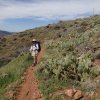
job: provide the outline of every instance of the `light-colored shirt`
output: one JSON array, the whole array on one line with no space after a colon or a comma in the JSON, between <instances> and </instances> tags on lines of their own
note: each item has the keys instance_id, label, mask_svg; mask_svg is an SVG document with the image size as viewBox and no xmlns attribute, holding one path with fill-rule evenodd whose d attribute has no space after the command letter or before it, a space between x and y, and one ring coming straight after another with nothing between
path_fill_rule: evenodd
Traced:
<instances>
[{"instance_id":1,"label":"light-colored shirt","mask_svg":"<svg viewBox=\"0 0 100 100\"><path fill-rule=\"evenodd\" d=\"M33 44L30 48L30 52L35 51L39 49L39 45L37 44Z\"/></svg>"}]
</instances>

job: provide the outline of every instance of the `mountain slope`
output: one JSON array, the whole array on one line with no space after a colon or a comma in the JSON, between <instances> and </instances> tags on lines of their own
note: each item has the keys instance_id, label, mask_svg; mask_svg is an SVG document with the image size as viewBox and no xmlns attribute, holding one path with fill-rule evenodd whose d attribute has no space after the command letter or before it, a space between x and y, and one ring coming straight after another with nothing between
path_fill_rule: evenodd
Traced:
<instances>
[{"instance_id":1,"label":"mountain slope","mask_svg":"<svg viewBox=\"0 0 100 100\"><path fill-rule=\"evenodd\" d=\"M0 36L12 35L11 34L13 33L5 31L1 30L0 31Z\"/></svg>"},{"instance_id":2,"label":"mountain slope","mask_svg":"<svg viewBox=\"0 0 100 100\"><path fill-rule=\"evenodd\" d=\"M100 24L100 16L98 15L96 16L90 17L82 19L78 19L70 21L61 21L55 24L51 24L43 27L37 28L32 29L24 31L24 32L17 33L9 36L1 37L0 40L0 65L1 67L4 63L5 64L15 57L17 57L20 53L25 52L27 52L30 46L31 42L32 39L35 38L41 41L42 42L46 41L47 40L53 39L55 40L59 38L65 38L69 37L70 34L70 38L73 39L75 33L76 34L84 34L84 32L94 31L93 32L95 33L93 37L94 39L94 43L95 41L94 45L95 47L93 48L97 48L99 45L98 46L99 40L98 42L99 38L97 41L97 36L99 35L100 29L99 30Z\"/></svg>"},{"instance_id":3,"label":"mountain slope","mask_svg":"<svg viewBox=\"0 0 100 100\"><path fill-rule=\"evenodd\" d=\"M99 16L95 16L82 19L78 19L70 21L61 21L55 24L48 25L43 27L37 28L14 34L14 35L7 36L0 38L0 61L2 68L0 68L1 72L0 77L1 87L5 90L2 86L5 86L5 82L6 84L7 85L12 82L21 77L21 73L23 73L23 68L27 65L25 62L29 63L31 59L27 58L26 60L22 58L24 54L29 52L29 48L31 44L31 39L35 38L41 41L42 45L42 47L45 51L44 55L43 53L43 58L36 67L36 73L37 77L40 82L39 84L39 88L44 96L45 100L64 100L68 98L68 99L75 99L74 96L70 97L68 97L67 92L70 90L76 91L75 94L79 91L83 93L82 94L80 98L85 97L82 99L91 100L95 100L93 99L100 100L97 98L100 98L99 94L100 88L100 63L99 65L100 59L100 16L98 15ZM32 92L34 91L30 92L27 91L26 96L29 94L34 93ZM4 94L2 90L1 91L1 97L3 93ZM10 61L11 60L12 60L9 64L6 63ZM8 64L5 66L2 66L3 64ZM19 55L21 55L17 58L16 57ZM13 60L12 61L13 58L17 59ZM27 88L25 84L25 89ZM31 87L29 84L27 85ZM27 80L26 83L28 82Z\"/></svg>"}]
</instances>

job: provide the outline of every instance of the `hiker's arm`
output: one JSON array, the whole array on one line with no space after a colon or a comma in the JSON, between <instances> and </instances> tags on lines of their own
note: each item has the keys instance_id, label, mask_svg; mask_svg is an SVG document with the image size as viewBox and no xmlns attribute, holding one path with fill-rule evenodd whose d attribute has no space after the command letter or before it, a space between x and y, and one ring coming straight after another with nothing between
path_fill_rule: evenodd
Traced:
<instances>
[{"instance_id":1,"label":"hiker's arm","mask_svg":"<svg viewBox=\"0 0 100 100\"><path fill-rule=\"evenodd\" d=\"M36 50L39 50L39 46L40 45L36 44Z\"/></svg>"},{"instance_id":2,"label":"hiker's arm","mask_svg":"<svg viewBox=\"0 0 100 100\"><path fill-rule=\"evenodd\" d=\"M31 53L32 51L32 45L29 50Z\"/></svg>"}]
</instances>

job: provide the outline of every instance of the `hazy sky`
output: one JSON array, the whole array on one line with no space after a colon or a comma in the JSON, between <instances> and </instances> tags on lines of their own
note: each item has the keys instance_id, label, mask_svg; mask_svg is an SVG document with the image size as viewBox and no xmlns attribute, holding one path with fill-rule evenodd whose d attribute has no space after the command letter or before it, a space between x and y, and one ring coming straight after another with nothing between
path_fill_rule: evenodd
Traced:
<instances>
[{"instance_id":1,"label":"hazy sky","mask_svg":"<svg viewBox=\"0 0 100 100\"><path fill-rule=\"evenodd\" d=\"M100 0L0 0L0 29L10 31L22 31L26 29L30 29L31 28L40 26L49 24L50 23L56 22L60 20L64 20L73 19L81 17L89 16L93 15L93 7L95 10L95 14L100 14Z\"/></svg>"}]
</instances>

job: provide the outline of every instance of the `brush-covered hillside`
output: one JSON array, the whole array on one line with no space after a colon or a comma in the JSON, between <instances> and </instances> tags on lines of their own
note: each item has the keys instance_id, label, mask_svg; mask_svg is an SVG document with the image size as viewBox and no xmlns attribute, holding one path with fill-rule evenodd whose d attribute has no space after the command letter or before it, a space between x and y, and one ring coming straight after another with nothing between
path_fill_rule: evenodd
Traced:
<instances>
[{"instance_id":1,"label":"brush-covered hillside","mask_svg":"<svg viewBox=\"0 0 100 100\"><path fill-rule=\"evenodd\" d=\"M44 49L45 47L45 54L42 60L39 64L38 67L37 76L41 83L40 84L40 88L45 97L46 100L81 100L81 98L83 98L87 100L99 100L100 96L99 97L100 89L100 28L99 30L100 24L100 16L93 16L95 17L91 17L84 19L78 19L73 21L65 22L60 22L54 26L58 29L57 25L58 25L63 28L59 29L59 33L57 36L60 38L51 39L45 42L43 46ZM82 95L82 91L83 92L84 95ZM50 26L47 27L51 28ZM56 33L58 31L57 29ZM77 91L79 91L78 92L74 92ZM82 90L80 91L77 90Z\"/></svg>"},{"instance_id":2,"label":"brush-covered hillside","mask_svg":"<svg viewBox=\"0 0 100 100\"><path fill-rule=\"evenodd\" d=\"M78 19L70 21L61 21L57 23L48 25L43 27L27 30L23 32L17 33L9 36L1 37L0 40L0 66L2 66L0 73L0 87L2 88L1 93L1 95L5 93L6 90L4 88L10 83L15 81L20 77L24 70L25 65L23 65L26 61L26 66L29 65L31 60L29 58L27 54L25 57L25 53L27 53L31 44L31 40L34 38L38 39L41 43L44 53L43 57L41 61L37 66L37 70L36 73L37 77L40 82L40 86L39 87L45 99L46 100L75 100L74 98L73 96L69 97L67 93L68 92L67 88L75 89L72 91L76 92L73 95L78 91L76 90L80 90L84 93L80 93L80 98L85 97L84 99L89 100L99 100L100 86L100 76L99 78L100 72L100 15L95 16L82 19ZM20 64L18 65L20 70L15 69L16 65L17 61ZM18 72L16 73L15 74L15 70ZM3 79L8 78L5 80ZM14 59L16 60L11 60ZM10 67L13 66L15 67ZM18 77L15 76L17 75Z\"/></svg>"},{"instance_id":3,"label":"brush-covered hillside","mask_svg":"<svg viewBox=\"0 0 100 100\"><path fill-rule=\"evenodd\" d=\"M76 37L78 37L78 36L87 32L87 33L89 32L93 32L93 40L89 43L93 45L92 48L99 48L100 46L98 45L99 41L99 34L100 28L99 30L100 24L100 16L98 15L96 16L82 19L78 19L70 21L61 21L56 24L51 24L44 27L37 28L24 31L24 32L17 33L13 35L2 37L0 37L0 66L1 66L7 63L12 59L16 57L21 53L28 50L28 48L30 45L32 39L35 38L41 41L41 42L52 39L53 40L60 38L69 39L70 37L70 40ZM94 43L90 43L92 42L94 42Z\"/></svg>"}]
</instances>

